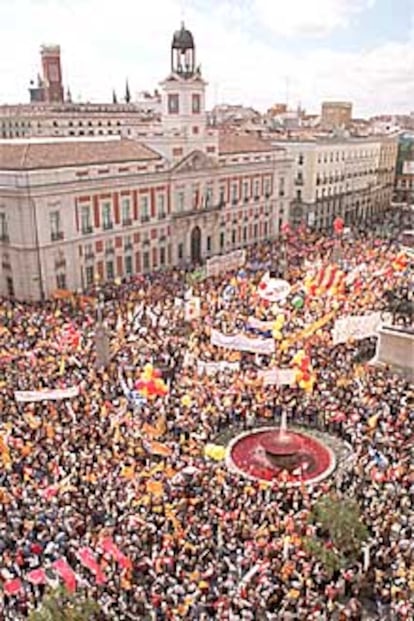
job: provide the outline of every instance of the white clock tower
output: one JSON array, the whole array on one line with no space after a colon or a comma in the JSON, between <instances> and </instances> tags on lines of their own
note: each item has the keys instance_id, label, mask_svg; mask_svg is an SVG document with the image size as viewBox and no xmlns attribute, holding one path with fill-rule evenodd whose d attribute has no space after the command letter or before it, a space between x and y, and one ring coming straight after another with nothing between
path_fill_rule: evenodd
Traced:
<instances>
[{"instance_id":1,"label":"white clock tower","mask_svg":"<svg viewBox=\"0 0 414 621\"><path fill-rule=\"evenodd\" d=\"M168 152L167 156L174 161L180 160L191 152L197 150L206 152L207 146L215 143L215 132L207 127L207 120L205 108L205 91L207 83L203 80L200 67L196 65L196 56L194 40L191 32L182 24L181 29L174 33L171 49L171 72L167 79L162 82L162 123L165 140L168 136L169 149L165 141L163 150Z\"/></svg>"}]
</instances>

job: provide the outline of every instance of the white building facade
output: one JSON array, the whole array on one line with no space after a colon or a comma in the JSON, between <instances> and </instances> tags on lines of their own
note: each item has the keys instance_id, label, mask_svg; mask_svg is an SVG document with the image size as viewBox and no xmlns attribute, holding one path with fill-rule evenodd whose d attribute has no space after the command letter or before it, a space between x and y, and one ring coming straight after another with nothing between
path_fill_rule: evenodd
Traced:
<instances>
[{"instance_id":1,"label":"white building facade","mask_svg":"<svg viewBox=\"0 0 414 621\"><path fill-rule=\"evenodd\" d=\"M294 198L291 215L294 225L302 222L320 229L330 228L334 219L338 215L344 218L347 225L357 224L377 216L389 209L391 203L398 147L397 137L380 136L360 139L346 138L319 139L304 141L289 140L276 142L277 146L283 146L294 161Z\"/></svg>"},{"instance_id":2,"label":"white building facade","mask_svg":"<svg viewBox=\"0 0 414 621\"><path fill-rule=\"evenodd\" d=\"M191 33L183 27L174 36L171 52L171 72L163 83L161 124L137 129L130 138L113 135L0 140L0 295L32 300L48 297L57 289L82 290L98 279L104 281L182 264L200 264L210 256L278 236L283 223L288 221L293 189L292 161L285 149L253 137L218 132L207 126L205 106L205 83L195 62L195 48Z\"/></svg>"}]
</instances>

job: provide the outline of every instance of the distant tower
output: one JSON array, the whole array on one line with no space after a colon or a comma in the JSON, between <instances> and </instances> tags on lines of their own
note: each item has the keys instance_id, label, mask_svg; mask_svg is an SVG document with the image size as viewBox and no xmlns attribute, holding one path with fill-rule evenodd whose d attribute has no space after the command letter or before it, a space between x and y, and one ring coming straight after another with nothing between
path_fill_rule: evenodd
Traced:
<instances>
[{"instance_id":1,"label":"distant tower","mask_svg":"<svg viewBox=\"0 0 414 621\"><path fill-rule=\"evenodd\" d=\"M62 82L62 77L60 53L60 46L56 45L47 46L43 45L41 48L41 56L45 94L44 101L48 103L64 103L64 92Z\"/></svg>"},{"instance_id":2,"label":"distant tower","mask_svg":"<svg viewBox=\"0 0 414 621\"><path fill-rule=\"evenodd\" d=\"M116 92L115 89L113 89L112 94L112 102L113 104L117 104L118 103L117 98Z\"/></svg>"},{"instance_id":3,"label":"distant tower","mask_svg":"<svg viewBox=\"0 0 414 621\"><path fill-rule=\"evenodd\" d=\"M72 103L72 96L70 88L67 89L66 98L66 102L68 103Z\"/></svg>"}]
</instances>

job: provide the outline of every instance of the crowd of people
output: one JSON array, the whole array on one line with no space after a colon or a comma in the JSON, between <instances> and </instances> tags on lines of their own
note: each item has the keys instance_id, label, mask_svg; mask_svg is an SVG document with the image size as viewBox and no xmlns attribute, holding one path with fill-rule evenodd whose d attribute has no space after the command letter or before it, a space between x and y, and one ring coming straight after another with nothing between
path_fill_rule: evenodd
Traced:
<instances>
[{"instance_id":1,"label":"crowd of people","mask_svg":"<svg viewBox=\"0 0 414 621\"><path fill-rule=\"evenodd\" d=\"M272 357L214 347L209 339L213 326L228 334L245 328L248 316L271 322L276 309L256 295L265 264L276 268L281 256L278 240L252 246L244 269L189 283L188 271L179 269L135 277L128 282L100 283L84 295L59 296L42 304L3 300L0 307L0 500L0 619L22 620L40 603L47 587L63 581L67 587L98 602L101 611L96 619L271 621L313 621L370 619L408 621L414 618L414 545L413 392L410 378L387 367L361 363L360 342L331 343L335 317L387 310L385 291L406 288L410 278L410 264L396 270L392 267L400 248L394 240L378 238L373 228L362 228L341 241L340 262L345 274L355 273L341 293L310 297L301 285L314 264L328 262L333 246L331 236L304 230L287 233L288 272L284 275L304 301L302 308L293 307L291 296L276 311L284 315L283 334ZM349 464L319 485L292 487L280 482L270 486L244 478L227 469L225 463L205 457L205 446L233 430L277 422L283 409L288 413L288 423L321 428L343 440L353 450ZM318 528L308 520L316 500L333 493L357 499L370 538L353 564L331 572L304 545L305 538L316 535ZM264 386L258 371L274 366L285 369L301 347L309 353L316 379L312 392L296 386ZM141 397L133 387L147 364L160 371L169 388L167 394ZM110 359L104 368L95 363L96 299L103 297L103 318L110 341ZM63 390L76 386L76 395L63 399L18 401L16 391ZM213 375L199 374L197 362L239 362L239 370L223 369ZM185 321L185 305L189 287L192 295L201 298L200 315ZM336 315L318 330L302 339L288 339L330 312ZM58 572L56 562L62 559L75 572ZM68 324L76 338L62 339ZM88 565L80 551L87 549L93 560ZM27 578L40 569L45 571L38 580ZM108 540L118 552L108 554ZM394 320L406 324L406 316Z\"/></svg>"}]
</instances>

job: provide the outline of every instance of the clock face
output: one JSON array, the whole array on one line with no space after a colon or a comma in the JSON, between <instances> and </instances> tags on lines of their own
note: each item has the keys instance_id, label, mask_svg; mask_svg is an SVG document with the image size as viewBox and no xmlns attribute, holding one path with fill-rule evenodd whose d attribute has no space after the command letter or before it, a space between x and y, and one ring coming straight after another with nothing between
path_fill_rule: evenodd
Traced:
<instances>
[{"instance_id":1,"label":"clock face","mask_svg":"<svg viewBox=\"0 0 414 621\"><path fill-rule=\"evenodd\" d=\"M49 75L50 81L55 82L59 81L59 72L58 65L55 63L51 63L49 66Z\"/></svg>"}]
</instances>

